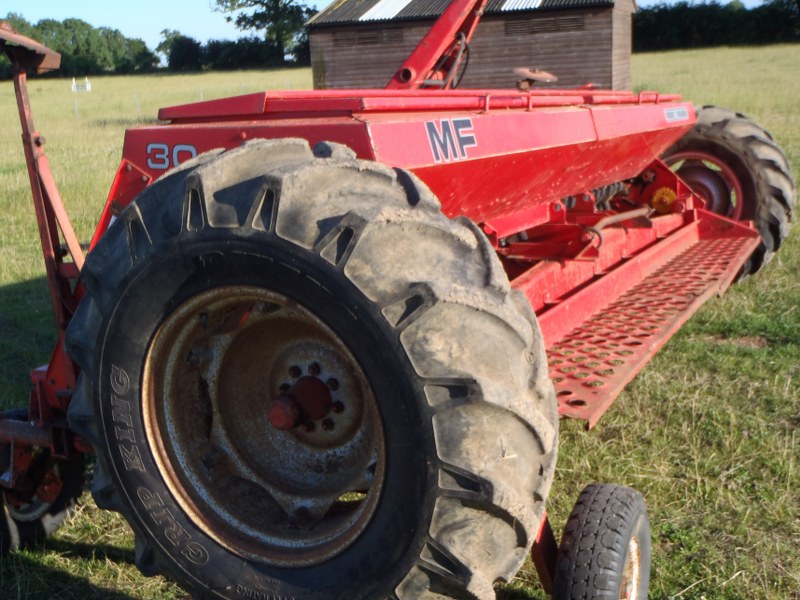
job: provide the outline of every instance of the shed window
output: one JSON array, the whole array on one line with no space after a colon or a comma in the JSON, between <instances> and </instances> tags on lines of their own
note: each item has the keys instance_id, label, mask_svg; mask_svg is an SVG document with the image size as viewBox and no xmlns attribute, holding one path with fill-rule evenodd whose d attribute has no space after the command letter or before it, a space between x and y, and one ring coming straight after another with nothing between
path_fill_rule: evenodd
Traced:
<instances>
[{"instance_id":1,"label":"shed window","mask_svg":"<svg viewBox=\"0 0 800 600\"><path fill-rule=\"evenodd\" d=\"M582 31L585 27L584 16L580 15L578 16L540 17L534 18L509 20L505 22L505 35L518 35L555 32L576 31Z\"/></svg>"},{"instance_id":2,"label":"shed window","mask_svg":"<svg viewBox=\"0 0 800 600\"><path fill-rule=\"evenodd\" d=\"M334 32L333 39L335 47L350 46L376 45L383 44L395 44L403 42L403 28L387 28L385 29L372 29L357 31L338 31Z\"/></svg>"}]
</instances>

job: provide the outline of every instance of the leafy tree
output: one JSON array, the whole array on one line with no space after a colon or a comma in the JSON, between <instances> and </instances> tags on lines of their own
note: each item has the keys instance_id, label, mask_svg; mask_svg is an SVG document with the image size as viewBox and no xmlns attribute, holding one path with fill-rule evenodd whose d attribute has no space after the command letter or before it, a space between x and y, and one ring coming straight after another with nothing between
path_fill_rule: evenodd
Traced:
<instances>
[{"instance_id":1,"label":"leafy tree","mask_svg":"<svg viewBox=\"0 0 800 600\"><path fill-rule=\"evenodd\" d=\"M117 30L108 28L95 28L81 19L67 19L62 22L52 19L44 19L33 25L17 14L10 12L6 18L20 33L39 41L62 55L61 75L72 75L81 76L99 73L116 72L125 73L151 70L159 61L142 40L127 38ZM10 64L0 70L0 76L5 77L11 74Z\"/></svg>"},{"instance_id":2,"label":"leafy tree","mask_svg":"<svg viewBox=\"0 0 800 600\"><path fill-rule=\"evenodd\" d=\"M196 40L187 36L181 35L174 39L170 46L168 57L168 61L169 69L175 71L199 71L202 67L202 45Z\"/></svg>"},{"instance_id":3,"label":"leafy tree","mask_svg":"<svg viewBox=\"0 0 800 600\"><path fill-rule=\"evenodd\" d=\"M305 21L313 15L314 11L299 0L215 0L217 10L224 13L229 13L227 20L234 23L240 30L250 30L263 31L266 42L274 47L280 63L283 63L287 54L303 53L302 45L308 38L303 38ZM234 17L229 14L236 13Z\"/></svg>"},{"instance_id":4,"label":"leafy tree","mask_svg":"<svg viewBox=\"0 0 800 600\"><path fill-rule=\"evenodd\" d=\"M800 0L767 0L761 4L748 10L740 0L732 0L724 5L714 2L691 3L683 1L668 5L660 4L639 10L633 17L633 46L635 51L655 51L668 49L726 45L761 44L800 40Z\"/></svg>"},{"instance_id":5,"label":"leafy tree","mask_svg":"<svg viewBox=\"0 0 800 600\"><path fill-rule=\"evenodd\" d=\"M163 29L161 32L162 40L156 48L156 52L165 56L168 57L173 43L179 38L184 36L178 30Z\"/></svg>"}]
</instances>

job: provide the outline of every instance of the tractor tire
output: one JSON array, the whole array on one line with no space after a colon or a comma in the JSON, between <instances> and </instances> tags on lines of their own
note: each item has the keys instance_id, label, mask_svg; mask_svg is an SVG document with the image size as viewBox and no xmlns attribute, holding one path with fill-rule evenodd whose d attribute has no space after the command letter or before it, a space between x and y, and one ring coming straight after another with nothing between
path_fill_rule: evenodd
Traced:
<instances>
[{"instance_id":1,"label":"tractor tire","mask_svg":"<svg viewBox=\"0 0 800 600\"><path fill-rule=\"evenodd\" d=\"M538 325L525 298L512 289L491 245L470 221L445 219L433 194L410 173L357 159L348 148L324 142L311 151L304 140L257 140L225 152L200 156L147 188L118 219L87 258L82 277L87 293L68 329L68 348L83 370L69 413L70 425L94 444L99 460L92 493L100 507L121 511L136 533L136 564L144 574L166 573L196 597L330 599L494 598L493 584L513 578L535 538L553 476L557 442L557 410Z\"/></svg>"},{"instance_id":2,"label":"tractor tire","mask_svg":"<svg viewBox=\"0 0 800 600\"><path fill-rule=\"evenodd\" d=\"M85 461L83 455L64 460L51 460L49 450L36 448L34 462L39 464L45 472L54 472L61 481L62 486L53 500L49 502L34 496L33 501L22 503L11 501L10 492L0 493L0 557L15 549L35 547L40 544L61 526L76 504L84 489ZM7 469L7 460L8 446L3 443L0 447L0 473ZM6 412L6 417L24 420L28 418L27 410L21 411Z\"/></svg>"},{"instance_id":3,"label":"tractor tire","mask_svg":"<svg viewBox=\"0 0 800 600\"><path fill-rule=\"evenodd\" d=\"M761 244L744 265L739 275L743 277L754 273L770 261L789 233L796 199L796 187L788 160L769 132L759 126L743 114L712 106L705 106L699 109L695 126L665 153L663 159L690 187L704 199L709 210L733 219L754 221L762 240Z\"/></svg>"},{"instance_id":4,"label":"tractor tire","mask_svg":"<svg viewBox=\"0 0 800 600\"><path fill-rule=\"evenodd\" d=\"M611 484L591 484L582 491L567 521L559 549L553 588L553 600L647 600L648 594L651 556L651 540L649 523L645 502L641 495L633 489Z\"/></svg>"}]
</instances>

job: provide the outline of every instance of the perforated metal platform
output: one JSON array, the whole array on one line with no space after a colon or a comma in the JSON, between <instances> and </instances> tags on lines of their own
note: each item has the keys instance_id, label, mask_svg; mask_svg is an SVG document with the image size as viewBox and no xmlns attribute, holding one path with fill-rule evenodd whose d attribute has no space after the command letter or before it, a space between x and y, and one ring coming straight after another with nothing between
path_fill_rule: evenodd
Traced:
<instances>
[{"instance_id":1,"label":"perforated metal platform","mask_svg":"<svg viewBox=\"0 0 800 600\"><path fill-rule=\"evenodd\" d=\"M739 268L759 242L751 236L734 237L726 236L698 241L622 295L617 300L548 347L550 374L556 388L560 415L586 420L589 427L593 426L623 388L690 316L711 296L722 292L729 285Z\"/></svg>"}]
</instances>

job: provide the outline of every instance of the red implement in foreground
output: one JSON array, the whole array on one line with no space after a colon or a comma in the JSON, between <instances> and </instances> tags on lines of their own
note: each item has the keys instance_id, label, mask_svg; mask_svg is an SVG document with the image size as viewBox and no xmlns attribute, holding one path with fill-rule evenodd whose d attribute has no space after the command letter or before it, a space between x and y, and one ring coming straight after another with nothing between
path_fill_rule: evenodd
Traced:
<instances>
[{"instance_id":1,"label":"red implement in foreground","mask_svg":"<svg viewBox=\"0 0 800 600\"><path fill-rule=\"evenodd\" d=\"M196 596L226 598L492 598L494 583L511 579L531 551L544 588L559 598L646 598L650 563L647 511L637 492L611 485L590 485L579 498L558 549L543 509L555 468L558 415L596 423L626 384L705 300L767 263L787 235L796 192L786 158L768 133L741 115L710 106L699 111L675 95L583 89L532 89L538 80L522 80L516 90L456 90L484 1L455 0L383 90L268 92L162 109L159 125L127 130L121 162L86 259L68 221L32 120L25 71L57 68L59 55L3 26L0 46L13 61L23 137L57 327L57 343L50 364L34 371L29 408L0 414L0 487L4 500L0 552L31 544L57 526L82 490L85 454L98 455L92 490L99 506L122 512L136 534L136 564L146 574L165 573Z\"/></svg>"}]
</instances>

